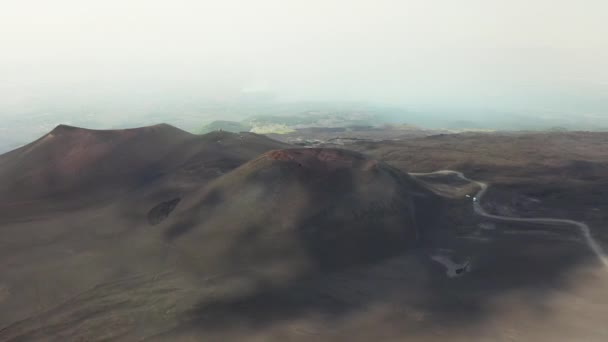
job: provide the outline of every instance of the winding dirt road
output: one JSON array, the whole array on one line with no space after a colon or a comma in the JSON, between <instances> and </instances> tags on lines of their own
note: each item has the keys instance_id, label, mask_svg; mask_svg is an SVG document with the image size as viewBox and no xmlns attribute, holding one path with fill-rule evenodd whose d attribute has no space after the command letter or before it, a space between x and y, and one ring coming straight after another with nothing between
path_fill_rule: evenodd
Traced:
<instances>
[{"instance_id":1,"label":"winding dirt road","mask_svg":"<svg viewBox=\"0 0 608 342\"><path fill-rule=\"evenodd\" d=\"M483 217L489 218L494 220L506 222L520 222L555 225L565 225L574 226L578 228L584 238L587 245L595 254L608 272L608 257L599 244L593 237L587 224L577 221L565 219L547 218L523 218L503 216L491 214L485 211L481 205L481 201L486 192L489 187L487 183L470 179L465 176L462 172L451 170L440 170L429 173L409 173L413 176L421 176L435 174L454 174L464 180L477 184L481 189L477 193L473 201L473 205L475 213Z\"/></svg>"}]
</instances>

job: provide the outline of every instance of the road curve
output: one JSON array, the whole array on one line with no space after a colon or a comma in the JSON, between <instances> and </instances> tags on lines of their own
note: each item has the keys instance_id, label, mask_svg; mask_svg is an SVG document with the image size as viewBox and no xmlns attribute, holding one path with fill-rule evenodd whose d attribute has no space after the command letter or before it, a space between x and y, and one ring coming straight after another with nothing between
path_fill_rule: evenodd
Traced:
<instances>
[{"instance_id":1,"label":"road curve","mask_svg":"<svg viewBox=\"0 0 608 342\"><path fill-rule=\"evenodd\" d=\"M435 174L455 174L462 179L477 184L480 188L476 195L476 199L473 203L475 213L483 217L489 218L494 220L506 222L521 222L556 225L568 225L577 227L584 238L587 245L595 254L606 269L608 270L608 257L599 244L593 237L587 224L577 221L565 219L547 218L524 218L503 216L491 214L485 211L481 205L481 201L486 192L489 187L487 183L470 179L465 176L462 172L451 170L441 170L429 173L409 173L413 176L421 176Z\"/></svg>"}]
</instances>

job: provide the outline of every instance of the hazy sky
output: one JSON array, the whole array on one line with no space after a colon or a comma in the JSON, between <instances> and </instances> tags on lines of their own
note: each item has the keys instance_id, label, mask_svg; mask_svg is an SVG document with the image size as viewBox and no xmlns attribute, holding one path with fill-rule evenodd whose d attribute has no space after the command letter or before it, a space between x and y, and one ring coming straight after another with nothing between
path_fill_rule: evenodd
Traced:
<instances>
[{"instance_id":1,"label":"hazy sky","mask_svg":"<svg viewBox=\"0 0 608 342\"><path fill-rule=\"evenodd\" d=\"M81 101L94 103L154 102L167 96L179 101L180 95L223 100L243 92L266 91L274 93L281 99L369 101L416 108L487 109L533 114L539 111L561 115L608 115L608 0L365 0L214 0L109 0L97 1L77 0L3 1L0 16L0 116L6 116L32 104L49 102L56 106Z\"/></svg>"}]
</instances>

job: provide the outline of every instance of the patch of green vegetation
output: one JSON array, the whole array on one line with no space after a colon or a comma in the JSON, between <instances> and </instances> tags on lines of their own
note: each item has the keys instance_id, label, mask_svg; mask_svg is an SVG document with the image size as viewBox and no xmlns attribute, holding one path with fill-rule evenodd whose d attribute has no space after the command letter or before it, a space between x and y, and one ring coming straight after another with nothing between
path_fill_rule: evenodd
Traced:
<instances>
[{"instance_id":1,"label":"patch of green vegetation","mask_svg":"<svg viewBox=\"0 0 608 342\"><path fill-rule=\"evenodd\" d=\"M237 133L250 131L252 128L249 124L234 121L218 120L219 121L214 121L202 127L198 133L203 134L210 132L220 130Z\"/></svg>"},{"instance_id":2,"label":"patch of green vegetation","mask_svg":"<svg viewBox=\"0 0 608 342\"><path fill-rule=\"evenodd\" d=\"M320 119L318 115L296 115L288 116L265 115L256 116L245 120L252 124L261 126L275 124L288 126L305 125L313 125Z\"/></svg>"},{"instance_id":3,"label":"patch of green vegetation","mask_svg":"<svg viewBox=\"0 0 608 342\"><path fill-rule=\"evenodd\" d=\"M252 126L258 127L270 125L283 125L292 128L319 127L338 127L361 126L372 126L376 124L376 119L373 115L353 113L311 113L308 112L299 114L287 116L273 115L261 115L250 117L244 121Z\"/></svg>"},{"instance_id":4,"label":"patch of green vegetation","mask_svg":"<svg viewBox=\"0 0 608 342\"><path fill-rule=\"evenodd\" d=\"M294 132L294 129L282 124L269 124L265 125L259 126L254 126L250 131L259 134L269 134L273 133L276 134L285 134L289 133Z\"/></svg>"},{"instance_id":5,"label":"patch of green vegetation","mask_svg":"<svg viewBox=\"0 0 608 342\"><path fill-rule=\"evenodd\" d=\"M293 132L298 129L313 127L332 128L351 128L354 130L361 127L375 127L381 122L375 114L356 112L333 112L307 111L292 115L278 115L274 114L253 116L239 122L223 120L214 121L204 126L197 132L202 134L219 130L238 133L244 131L249 131L260 134L285 134Z\"/></svg>"}]
</instances>

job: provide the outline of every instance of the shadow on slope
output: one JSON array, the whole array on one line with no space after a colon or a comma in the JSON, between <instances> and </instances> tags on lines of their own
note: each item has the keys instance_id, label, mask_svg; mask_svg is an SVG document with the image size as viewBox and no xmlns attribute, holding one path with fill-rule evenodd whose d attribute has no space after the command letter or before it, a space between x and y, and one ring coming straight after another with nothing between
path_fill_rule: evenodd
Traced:
<instances>
[{"instance_id":1,"label":"shadow on slope","mask_svg":"<svg viewBox=\"0 0 608 342\"><path fill-rule=\"evenodd\" d=\"M81 208L119 200L128 195L126 206L131 206L144 198L149 199L141 203L147 205L154 201L170 200L167 195L178 197L184 192L198 189L202 185L266 151L290 146L252 133L237 134L225 132L214 132L200 136L194 135L165 124L141 128L118 130L92 130L61 125L35 142L0 156L0 214L5 218L13 217L22 219L28 210L39 213L70 208Z\"/></svg>"},{"instance_id":2,"label":"shadow on slope","mask_svg":"<svg viewBox=\"0 0 608 342\"><path fill-rule=\"evenodd\" d=\"M489 314L497 314L491 303L513 293L518 293L522 313L529 309L542 316L548 309L543 302L557 292L569 290L575 277L570 277L568 273L575 274L589 266L595 268L598 264L594 255L590 253L582 241L549 241L542 237L518 236L503 236L499 239L493 239L490 232L489 241L463 240L453 235L444 247L458 248L475 256L474 269L464 277L456 279L446 279L436 265L429 261L423 245L411 254L374 265L354 261L312 278L306 275L289 279L279 284L254 271L248 275L246 284L239 288L240 293L203 300L186 315L184 325L170 333L183 334L182 329L191 330L196 334L217 330L226 332L235 326L253 331L274 326L280 322L287 322L317 315L336 323L350 316L375 306L396 303L433 317L431 321L421 322L415 330L423 331L438 326L453 328L470 327L483 324ZM333 242L335 255L321 252L323 240L317 235L311 244L306 243L306 238L300 237L305 250L322 264L335 262L343 257L351 257L374 245L373 239L364 249L340 249L339 243ZM234 240L236 245L226 254L239 259L242 249L267 250L267 246L257 246L259 236L267 228L253 227ZM357 176L340 174L339 178L349 188L363 182L353 182ZM196 208L209 215L218 208L221 199L215 192L212 209ZM254 264L268 265L267 260L258 260L259 252L245 256ZM318 197L307 194L312 203L319 203L328 194ZM288 254L280 251L268 259L288 258ZM196 229L191 221L180 234L187 234L190 229ZM332 188L340 189L340 181L331 180ZM403 268L396 267L403 258L408 260ZM339 229L336 233L343 239L351 239L348 234L340 234ZM322 190L307 186L309 191L322 193ZM376 248L383 246L392 247L383 240ZM336 286L336 279L349 279ZM377 262L388 256L381 254ZM281 179L274 173L272 179ZM302 225L311 224L306 219ZM339 190L331 193L344 193ZM328 189L325 183L322 189ZM459 187L465 185L457 182Z\"/></svg>"},{"instance_id":3,"label":"shadow on slope","mask_svg":"<svg viewBox=\"0 0 608 342\"><path fill-rule=\"evenodd\" d=\"M544 303L558 292L570 292L581 274L590 282L597 280L585 269L598 263L580 241L548 241L542 237L504 236L484 242L453 237L440 247L460 249L476 256L471 272L460 278L446 278L442 267L430 260L425 230L450 223L441 220L441 200L404 174L387 165L346 150L295 149L270 152L213 181L209 186L180 203L172 215L144 233L158 236L160 245L168 244L176 260L171 286L152 278L126 299L120 286L107 293L101 285L89 292L84 300L61 307L54 314L68 313L75 324L68 319L53 323L48 316L36 315L0 331L0 339L30 340L58 336L101 338L86 331L93 326L108 333L102 337L132 340L153 334L160 340L183 338L230 340L254 339L269 340L272 329L279 329L277 340L311 340L311 335L294 332L294 325L311 325L315 338L323 340L366 340L382 337L394 339L442 331L481 330L485 323L503 311L525 312L530 308L539 316L550 314L553 309ZM514 294L518 299L504 307L494 303ZM126 264L137 264L138 260L124 260Z\"/></svg>"},{"instance_id":4,"label":"shadow on slope","mask_svg":"<svg viewBox=\"0 0 608 342\"><path fill-rule=\"evenodd\" d=\"M514 292L527 299L518 304L522 311L541 309L546 298L557 291L569 291L572 279L567 273L599 265L582 241L549 241L541 237L488 235L488 239L465 239L457 234L441 237L439 246L436 234L450 231L449 227L432 227L451 223L440 219L441 200L405 175L386 165L346 151L322 149L271 151L218 180L201 197L200 203L185 211L187 218L167 230L164 237L186 254L188 269L202 278L213 276L220 293L212 298L204 298L182 317L182 325L167 334L186 334L229 333L235 327L252 332L273 327L278 324L319 317L337 324L377 306L390 306L393 313L400 310L399 305L433 318L419 323L413 330L420 332L439 326L456 329L483 324L489 315L496 314L493 302ZM458 279L445 278L442 267L429 260L429 248L454 248L474 256L475 262L471 272ZM348 167L335 166L334 160L348 159ZM332 162L325 162L323 153L331 156ZM234 270L233 274L222 274L221 270ZM464 216L474 214L467 206Z\"/></svg>"},{"instance_id":5,"label":"shadow on slope","mask_svg":"<svg viewBox=\"0 0 608 342\"><path fill-rule=\"evenodd\" d=\"M258 264L269 269L273 263L285 263L290 257L316 269L327 270L393 255L415 245L421 233L422 219L429 219L430 205L437 198L406 175L355 152L329 149L290 149L269 152L211 183L190 206L182 210L177 222L163 233L166 239L201 262L205 272L209 272L209 262L228 262L236 264ZM219 269L234 268L233 266L221 265Z\"/></svg>"}]
</instances>

